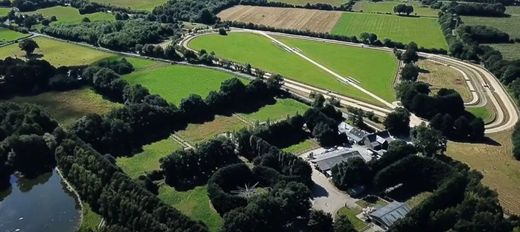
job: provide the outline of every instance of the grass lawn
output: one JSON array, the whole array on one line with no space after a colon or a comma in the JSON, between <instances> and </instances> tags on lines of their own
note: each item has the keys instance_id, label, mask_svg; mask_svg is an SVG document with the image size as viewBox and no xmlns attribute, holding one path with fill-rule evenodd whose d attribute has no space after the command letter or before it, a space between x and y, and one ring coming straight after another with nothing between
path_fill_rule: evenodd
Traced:
<instances>
[{"instance_id":1,"label":"grass lawn","mask_svg":"<svg viewBox=\"0 0 520 232\"><path fill-rule=\"evenodd\" d=\"M320 147L318 143L315 141L311 139L307 139L297 144L295 144L285 148L283 148L283 151L288 152L293 154L298 155L316 148Z\"/></svg>"},{"instance_id":2,"label":"grass lawn","mask_svg":"<svg viewBox=\"0 0 520 232\"><path fill-rule=\"evenodd\" d=\"M390 102L395 101L395 93L393 85L398 66L398 61L393 53L376 50L323 42L309 40L284 37L275 37L291 47L299 49L307 56L321 64L345 77L351 77L359 81L364 88Z\"/></svg>"},{"instance_id":3,"label":"grass lawn","mask_svg":"<svg viewBox=\"0 0 520 232\"><path fill-rule=\"evenodd\" d=\"M437 93L441 88L447 88L456 90L461 96L465 102L471 101L472 97L470 90L465 81L463 74L451 67L441 64L426 60L421 60L417 62L420 69L422 69L418 77L418 81L422 81L427 83L431 85L430 89L431 89L433 93Z\"/></svg>"},{"instance_id":4,"label":"grass lawn","mask_svg":"<svg viewBox=\"0 0 520 232\"><path fill-rule=\"evenodd\" d=\"M287 51L275 44L269 39L263 36L256 34L239 32L241 33L231 33L226 36L214 34L200 36L194 39L190 42L189 46L197 50L205 49L208 51L215 51L217 56L243 63L249 63L254 66L272 73L278 73L290 79L321 88L366 101L377 103L377 101L353 87L345 85L328 73L293 53Z\"/></svg>"},{"instance_id":5,"label":"grass lawn","mask_svg":"<svg viewBox=\"0 0 520 232\"><path fill-rule=\"evenodd\" d=\"M271 105L267 105L259 109L258 111L246 114L240 114L251 122L261 122L272 121L272 122L285 119L288 117L298 114L303 115L310 107L305 104L289 98L284 99L277 99L276 103Z\"/></svg>"},{"instance_id":6,"label":"grass lawn","mask_svg":"<svg viewBox=\"0 0 520 232\"><path fill-rule=\"evenodd\" d=\"M503 44L485 44L492 47L500 52L505 60L511 60L509 61L520 59L520 43L505 43Z\"/></svg>"},{"instance_id":7,"label":"grass lawn","mask_svg":"<svg viewBox=\"0 0 520 232\"><path fill-rule=\"evenodd\" d=\"M204 98L208 95L210 91L219 89L222 82L232 77L232 74L206 68L180 65L160 65L165 63L160 63L156 66L150 63L145 63L145 61L138 61L137 69L133 73L123 76L130 84L140 84L149 89L151 93L158 94L171 103L175 104L179 104L182 99L187 97L191 94L196 94L200 95ZM135 64L135 61L130 60L131 63Z\"/></svg>"},{"instance_id":8,"label":"grass lawn","mask_svg":"<svg viewBox=\"0 0 520 232\"><path fill-rule=\"evenodd\" d=\"M423 201L428 198L432 195L432 192L422 192L418 194L407 200L406 203L412 208L416 207L417 206Z\"/></svg>"},{"instance_id":9,"label":"grass lawn","mask_svg":"<svg viewBox=\"0 0 520 232\"><path fill-rule=\"evenodd\" d=\"M364 200L362 199L355 202L358 205L362 208L365 208L370 206L378 208L386 206L388 203L380 198L379 198L374 202L372 203Z\"/></svg>"},{"instance_id":10,"label":"grass lawn","mask_svg":"<svg viewBox=\"0 0 520 232\"><path fill-rule=\"evenodd\" d=\"M61 124L65 126L69 126L75 121L83 116L91 113L104 114L115 108L120 107L120 104L111 102L102 98L102 96L87 88L82 88L84 89L73 90L62 92L48 92L33 96L15 97L9 100L10 101L21 103L30 103L38 105L44 109Z\"/></svg>"},{"instance_id":11,"label":"grass lawn","mask_svg":"<svg viewBox=\"0 0 520 232\"><path fill-rule=\"evenodd\" d=\"M40 59L43 59L55 66L64 66L87 65L106 58L113 57L113 54L102 52L94 49L60 41L42 37L38 37L34 39L36 41L40 48L35 51L36 54L41 54L44 56ZM25 56L25 53L21 51L17 44L14 44L0 48L0 60L10 56L15 57L13 56L21 57Z\"/></svg>"},{"instance_id":12,"label":"grass lawn","mask_svg":"<svg viewBox=\"0 0 520 232\"><path fill-rule=\"evenodd\" d=\"M52 7L40 9L32 12L27 12L27 14L41 14L44 18L49 18L56 15L57 21L53 23L63 23L72 24L81 23L84 17L90 18L90 21L115 21L115 16L109 13L102 12L98 12L90 14L80 14L78 9L71 7L57 6Z\"/></svg>"},{"instance_id":13,"label":"grass lawn","mask_svg":"<svg viewBox=\"0 0 520 232\"><path fill-rule=\"evenodd\" d=\"M0 16L5 16L10 12L12 8L4 7L0 7Z\"/></svg>"},{"instance_id":14,"label":"grass lawn","mask_svg":"<svg viewBox=\"0 0 520 232\"><path fill-rule=\"evenodd\" d=\"M213 138L226 132L232 132L248 126L249 125L234 116L221 116L217 115L213 121L202 123L204 124L189 124L186 129L183 130L176 133L177 135L185 140L189 143L193 145L206 141Z\"/></svg>"},{"instance_id":15,"label":"grass lawn","mask_svg":"<svg viewBox=\"0 0 520 232\"><path fill-rule=\"evenodd\" d=\"M507 33L510 35L510 38L520 38L520 14L515 16L507 17L485 17L465 16L461 16L462 20L465 25L484 25L494 27Z\"/></svg>"},{"instance_id":16,"label":"grass lawn","mask_svg":"<svg viewBox=\"0 0 520 232\"><path fill-rule=\"evenodd\" d=\"M393 9L396 5L405 3L402 1L380 1L376 2L367 0L357 1L353 7L353 11L369 12L374 13L389 13L394 14ZM413 6L414 10L412 15L432 17L438 17L439 10L435 9L425 6L423 6L418 2L413 1L411 5Z\"/></svg>"},{"instance_id":17,"label":"grass lawn","mask_svg":"<svg viewBox=\"0 0 520 232\"><path fill-rule=\"evenodd\" d=\"M93 0L93 2L96 2L107 5L113 5L118 7L127 8L138 10L142 10L151 11L157 6L161 5L167 2L167 0Z\"/></svg>"},{"instance_id":18,"label":"grass lawn","mask_svg":"<svg viewBox=\"0 0 520 232\"><path fill-rule=\"evenodd\" d=\"M281 2L294 5L305 5L308 3L313 4L322 3L329 4L334 6L338 6L348 1L344 0L268 0L268 2Z\"/></svg>"},{"instance_id":19,"label":"grass lawn","mask_svg":"<svg viewBox=\"0 0 520 232\"><path fill-rule=\"evenodd\" d=\"M15 31L4 28L0 28L0 45L12 41L29 36L30 36L29 34L25 34Z\"/></svg>"},{"instance_id":20,"label":"grass lawn","mask_svg":"<svg viewBox=\"0 0 520 232\"><path fill-rule=\"evenodd\" d=\"M421 47L432 48L442 48L447 49L447 44L441 30L436 18L422 17L408 17L404 16L388 15L361 13L344 13L332 31L333 34L353 36L358 36L364 32L376 33L380 40L387 38L405 43L408 43L414 41Z\"/></svg>"},{"instance_id":21,"label":"grass lawn","mask_svg":"<svg viewBox=\"0 0 520 232\"><path fill-rule=\"evenodd\" d=\"M472 168L479 171L483 174L483 184L498 192L498 196L500 203L507 213L520 214L520 202L517 197L520 195L520 162L514 159L512 155L512 146L511 142L512 130L503 132L487 135L495 143L483 144L474 144L450 142L449 141L446 154L457 160L461 161L467 164Z\"/></svg>"},{"instance_id":22,"label":"grass lawn","mask_svg":"<svg viewBox=\"0 0 520 232\"><path fill-rule=\"evenodd\" d=\"M132 178L136 178L151 171L160 169L160 165L159 161L161 158L171 154L173 151L183 148L180 144L171 138L167 138L144 146L143 145L142 152L129 157L121 157L117 158L117 164L126 174Z\"/></svg>"},{"instance_id":23,"label":"grass lawn","mask_svg":"<svg viewBox=\"0 0 520 232\"><path fill-rule=\"evenodd\" d=\"M212 206L207 192L207 186L200 186L188 191L178 191L171 187L164 184L160 188L158 197L167 204L172 206L182 212L182 213L195 220L199 220L205 223L209 228L213 232L219 231L223 224L223 220Z\"/></svg>"},{"instance_id":24,"label":"grass lawn","mask_svg":"<svg viewBox=\"0 0 520 232\"><path fill-rule=\"evenodd\" d=\"M83 210L82 208L83 220L81 226L80 224L79 232L97 231L97 226L98 226L102 219L101 216L92 211L90 207L87 203L83 202Z\"/></svg>"},{"instance_id":25,"label":"grass lawn","mask_svg":"<svg viewBox=\"0 0 520 232\"><path fill-rule=\"evenodd\" d=\"M485 123L489 123L493 121L495 118L495 113L493 108L490 108L493 106L488 106L489 104L488 105L481 107L467 107L466 110L470 112L477 117L479 117L483 119Z\"/></svg>"},{"instance_id":26,"label":"grass lawn","mask_svg":"<svg viewBox=\"0 0 520 232\"><path fill-rule=\"evenodd\" d=\"M337 216L344 215L347 217L357 231L361 231L368 225L360 219L355 216L362 212L361 211L360 209L351 209L344 207L343 207L337 211Z\"/></svg>"}]
</instances>

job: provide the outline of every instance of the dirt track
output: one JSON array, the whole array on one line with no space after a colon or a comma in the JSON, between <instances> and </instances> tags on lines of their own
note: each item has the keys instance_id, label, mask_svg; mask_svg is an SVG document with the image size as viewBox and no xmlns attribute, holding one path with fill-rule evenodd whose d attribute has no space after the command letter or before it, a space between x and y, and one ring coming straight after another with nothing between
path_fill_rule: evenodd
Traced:
<instances>
[{"instance_id":1,"label":"dirt track","mask_svg":"<svg viewBox=\"0 0 520 232\"><path fill-rule=\"evenodd\" d=\"M247 23L251 23L279 28L316 31L317 32L330 32L343 13L336 11L325 11L304 9L288 8L261 7L257 6L246 6L240 5L225 10L219 13L218 17L225 21L235 21Z\"/></svg>"}]
</instances>

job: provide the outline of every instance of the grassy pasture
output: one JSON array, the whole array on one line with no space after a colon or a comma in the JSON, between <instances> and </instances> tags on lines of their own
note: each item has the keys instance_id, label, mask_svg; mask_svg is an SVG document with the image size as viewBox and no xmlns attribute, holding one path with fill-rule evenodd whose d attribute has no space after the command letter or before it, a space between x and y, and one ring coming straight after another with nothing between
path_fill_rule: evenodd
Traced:
<instances>
[{"instance_id":1,"label":"grassy pasture","mask_svg":"<svg viewBox=\"0 0 520 232\"><path fill-rule=\"evenodd\" d=\"M392 15L373 14L361 13L344 13L334 28L331 33L335 34L353 36L358 36L364 32L369 32L377 34L378 38L382 40L386 38L405 43L416 42L420 47L433 48L447 48L447 44L441 31L440 26L435 18L421 17L411 17Z\"/></svg>"},{"instance_id":2,"label":"grassy pasture","mask_svg":"<svg viewBox=\"0 0 520 232\"><path fill-rule=\"evenodd\" d=\"M345 77L351 77L359 81L364 88L390 102L395 101L395 95L393 85L398 66L398 62L393 53L376 50L315 41L302 39L298 39L286 37L275 37L291 47L299 49L307 56L321 64Z\"/></svg>"},{"instance_id":3,"label":"grassy pasture","mask_svg":"<svg viewBox=\"0 0 520 232\"><path fill-rule=\"evenodd\" d=\"M120 104L111 102L102 98L102 96L87 88L86 88L61 92L48 92L33 96L15 97L9 100L10 101L21 103L30 103L38 105L44 109L54 118L64 126L68 126L78 119L85 115L92 113L103 114L107 113L113 109L120 107Z\"/></svg>"},{"instance_id":4,"label":"grassy pasture","mask_svg":"<svg viewBox=\"0 0 520 232\"><path fill-rule=\"evenodd\" d=\"M150 11L154 9L155 7L163 4L167 2L167 0L93 0L93 2L95 2L107 5L111 5L124 8L128 8L136 10L143 10Z\"/></svg>"},{"instance_id":5,"label":"grassy pasture","mask_svg":"<svg viewBox=\"0 0 520 232\"><path fill-rule=\"evenodd\" d=\"M55 66L63 66L86 65L106 58L113 57L113 54L102 52L94 49L60 41L42 37L36 37L34 40L36 41L40 48L35 51L36 54L43 54L42 58ZM25 53L21 51L17 43L0 48L0 60L10 56L12 57L16 56L21 57L25 55Z\"/></svg>"},{"instance_id":6,"label":"grassy pasture","mask_svg":"<svg viewBox=\"0 0 520 232\"><path fill-rule=\"evenodd\" d=\"M307 3L314 4L320 3L329 4L334 6L338 6L346 2L345 0L267 0L270 2L281 2L294 5L306 5Z\"/></svg>"},{"instance_id":7,"label":"grassy pasture","mask_svg":"<svg viewBox=\"0 0 520 232\"><path fill-rule=\"evenodd\" d=\"M343 84L328 73L293 53L287 51L275 44L269 39L263 36L251 33L241 33L231 33L226 36L222 36L215 34L206 35L198 37L192 40L189 45L192 48L198 50L204 49L216 52L217 56L238 62L245 63L249 63L254 66L272 73L278 73L287 78L307 84L339 93L343 95L374 103L378 103L375 99L350 86Z\"/></svg>"},{"instance_id":8,"label":"grassy pasture","mask_svg":"<svg viewBox=\"0 0 520 232\"><path fill-rule=\"evenodd\" d=\"M8 42L12 41L29 36L30 36L29 34L25 34L15 31L4 28L0 28L0 45L4 44Z\"/></svg>"},{"instance_id":9,"label":"grassy pasture","mask_svg":"<svg viewBox=\"0 0 520 232\"><path fill-rule=\"evenodd\" d=\"M505 60L511 60L509 61L520 59L520 43L506 43L502 44L487 44L500 52ZM519 19L520 21L520 16Z\"/></svg>"},{"instance_id":10,"label":"grassy pasture","mask_svg":"<svg viewBox=\"0 0 520 232\"><path fill-rule=\"evenodd\" d=\"M132 178L136 178L141 175L145 174L154 170L160 170L160 164L159 162L160 158L164 157L170 154L174 151L183 148L180 144L171 138L167 138L144 146L142 152L129 157L119 157L117 160L117 165L122 168L125 173Z\"/></svg>"},{"instance_id":11,"label":"grassy pasture","mask_svg":"<svg viewBox=\"0 0 520 232\"><path fill-rule=\"evenodd\" d=\"M488 135L492 142L487 144L461 143L449 141L446 154L453 158L467 164L472 168L482 173L483 177L482 183L494 190L497 191L499 200L506 213L520 214L520 201L517 200L520 193L520 163L512 155L512 146L511 142L512 130Z\"/></svg>"},{"instance_id":12,"label":"grassy pasture","mask_svg":"<svg viewBox=\"0 0 520 232\"><path fill-rule=\"evenodd\" d=\"M216 115L213 121L207 122L200 124L190 124L183 130L176 133L179 137L185 140L189 143L193 145L206 141L224 133L236 131L240 129L248 126L248 124L242 121L235 116L222 116Z\"/></svg>"},{"instance_id":13,"label":"grassy pasture","mask_svg":"<svg viewBox=\"0 0 520 232\"><path fill-rule=\"evenodd\" d=\"M257 111L245 114L241 114L243 117L252 122L259 122L272 121L272 122L285 119L286 117L291 116L298 114L303 115L308 108L310 107L306 105L293 99L287 98L289 99L277 99L276 103L271 105L267 105L261 108Z\"/></svg>"},{"instance_id":14,"label":"grassy pasture","mask_svg":"<svg viewBox=\"0 0 520 232\"><path fill-rule=\"evenodd\" d=\"M158 197L167 204L177 209L189 217L195 220L199 220L203 222L208 226L210 231L214 232L219 231L223 224L223 220L212 206L207 191L207 186L199 186L187 191L178 191L171 187L163 184L160 188Z\"/></svg>"},{"instance_id":15,"label":"grassy pasture","mask_svg":"<svg viewBox=\"0 0 520 232\"><path fill-rule=\"evenodd\" d=\"M87 17L92 21L115 21L115 16L109 13L102 12L98 12L89 14L80 14L78 9L71 7L57 6L46 8L36 10L36 11L26 13L28 14L40 14L46 18L49 18L56 15L57 21L54 23L63 23L72 24L81 23L83 18Z\"/></svg>"},{"instance_id":16,"label":"grassy pasture","mask_svg":"<svg viewBox=\"0 0 520 232\"><path fill-rule=\"evenodd\" d=\"M413 6L414 10L412 15L432 17L437 17L439 10L430 8L426 6L422 6L419 2L414 1L410 4L406 1L383 1L375 2L367 0L357 1L353 7L353 11L360 11L367 13L367 12L372 13L387 13L394 14L393 9L395 5L406 3Z\"/></svg>"},{"instance_id":17,"label":"grassy pasture","mask_svg":"<svg viewBox=\"0 0 520 232\"><path fill-rule=\"evenodd\" d=\"M219 89L221 83L226 80L231 78L233 75L228 73L205 68L181 65L162 65L162 63L156 64L149 63L147 64L142 61L138 61L135 72L124 76L125 81L126 80L131 84L140 84L149 89L151 93L158 94L171 103L175 104L179 104L182 99L187 97L191 94L196 94L200 95L204 98L208 95L210 91ZM143 67L138 66L143 64Z\"/></svg>"},{"instance_id":18,"label":"grassy pasture","mask_svg":"<svg viewBox=\"0 0 520 232\"><path fill-rule=\"evenodd\" d=\"M435 93L442 88L447 88L456 90L462 97L465 102L471 101L472 95L466 83L462 74L456 70L450 67L441 64L426 60L421 60L417 63L421 71L417 80L425 82L431 85L430 89Z\"/></svg>"},{"instance_id":19,"label":"grassy pasture","mask_svg":"<svg viewBox=\"0 0 520 232\"><path fill-rule=\"evenodd\" d=\"M510 17L484 17L466 16L462 16L462 20L465 25L482 25L494 27L500 30L509 34L511 38L520 38L520 15L514 15ZM514 12L517 12L516 7Z\"/></svg>"}]
</instances>

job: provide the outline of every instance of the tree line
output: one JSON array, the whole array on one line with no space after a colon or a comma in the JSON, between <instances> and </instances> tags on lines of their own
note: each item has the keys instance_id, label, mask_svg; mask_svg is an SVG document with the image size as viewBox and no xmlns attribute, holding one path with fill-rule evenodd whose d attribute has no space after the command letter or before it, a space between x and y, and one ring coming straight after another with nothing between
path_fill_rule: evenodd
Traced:
<instances>
[{"instance_id":1,"label":"tree line","mask_svg":"<svg viewBox=\"0 0 520 232\"><path fill-rule=\"evenodd\" d=\"M486 3L461 2L460 2L451 2L443 6L443 12L449 12L454 13L459 15L472 16L500 17L504 17L508 15L505 14L506 8L502 3L494 3L490 4Z\"/></svg>"}]
</instances>

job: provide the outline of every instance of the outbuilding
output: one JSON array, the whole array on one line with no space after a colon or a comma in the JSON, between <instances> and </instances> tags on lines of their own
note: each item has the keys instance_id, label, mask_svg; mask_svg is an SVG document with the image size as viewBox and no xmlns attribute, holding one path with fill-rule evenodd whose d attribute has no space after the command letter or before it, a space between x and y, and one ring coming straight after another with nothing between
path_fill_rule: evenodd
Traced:
<instances>
[{"instance_id":1,"label":"outbuilding","mask_svg":"<svg viewBox=\"0 0 520 232\"><path fill-rule=\"evenodd\" d=\"M403 218L410 212L410 207L406 203L394 201L387 205L376 210L369 214L369 218L376 224L382 228L386 230L398 220Z\"/></svg>"}]
</instances>

